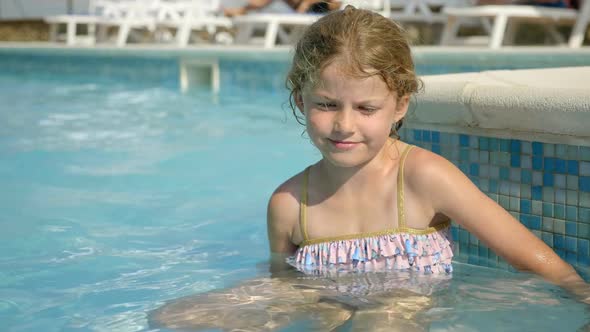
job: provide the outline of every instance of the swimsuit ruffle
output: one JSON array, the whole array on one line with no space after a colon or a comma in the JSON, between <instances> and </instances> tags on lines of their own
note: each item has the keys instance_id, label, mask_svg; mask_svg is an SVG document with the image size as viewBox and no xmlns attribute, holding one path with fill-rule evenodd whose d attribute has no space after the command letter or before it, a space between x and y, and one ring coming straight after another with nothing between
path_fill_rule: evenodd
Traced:
<instances>
[{"instance_id":1,"label":"swimsuit ruffle","mask_svg":"<svg viewBox=\"0 0 590 332\"><path fill-rule=\"evenodd\" d=\"M403 270L411 270L426 274L438 274L443 273L448 274L452 272L452 265L453 249L448 228L428 234L418 235L403 233L398 233L348 240L340 240L306 245L299 248L294 256L290 257L287 262L306 274L320 274L324 272L366 271Z\"/></svg>"}]
</instances>

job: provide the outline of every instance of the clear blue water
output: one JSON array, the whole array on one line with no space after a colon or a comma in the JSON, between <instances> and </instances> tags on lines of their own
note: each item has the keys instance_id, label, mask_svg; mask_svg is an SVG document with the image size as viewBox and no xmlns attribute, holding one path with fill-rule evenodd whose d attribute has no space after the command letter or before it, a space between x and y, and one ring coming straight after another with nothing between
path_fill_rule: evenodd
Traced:
<instances>
[{"instance_id":1,"label":"clear blue water","mask_svg":"<svg viewBox=\"0 0 590 332\"><path fill-rule=\"evenodd\" d=\"M179 94L173 64L157 60L112 64L113 60L98 61L75 67L57 58L27 60L10 57L0 60L0 184L0 322L2 331L148 331L148 313L169 300L232 286L249 279L266 277L267 244L265 218L267 197L279 183L320 157L301 134L302 129L293 119L286 104L286 95L235 88L216 96L207 91ZM521 330L574 330L589 321L586 308L558 289L528 275L458 264L451 287L437 295L437 305L425 314L432 331ZM299 330L297 322L285 330Z\"/></svg>"}]
</instances>

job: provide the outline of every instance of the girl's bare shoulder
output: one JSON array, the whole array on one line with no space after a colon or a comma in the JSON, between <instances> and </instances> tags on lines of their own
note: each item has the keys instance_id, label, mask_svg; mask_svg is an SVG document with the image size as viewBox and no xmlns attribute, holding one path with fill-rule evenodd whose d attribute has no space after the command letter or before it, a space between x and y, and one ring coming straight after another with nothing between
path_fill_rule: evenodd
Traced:
<instances>
[{"instance_id":1,"label":"girl's bare shoulder","mask_svg":"<svg viewBox=\"0 0 590 332\"><path fill-rule=\"evenodd\" d=\"M432 194L433 185L440 186L454 178L456 179L457 172L461 172L458 168L445 158L428 150L418 147L414 147L408 155L405 162L404 169L404 180L409 188L418 193Z\"/></svg>"},{"instance_id":2,"label":"girl's bare shoulder","mask_svg":"<svg viewBox=\"0 0 590 332\"><path fill-rule=\"evenodd\" d=\"M277 187L272 194L269 200L268 207L268 221L276 224L280 224L288 227L298 222L299 218L300 199L303 185L304 170L288 179Z\"/></svg>"}]
</instances>

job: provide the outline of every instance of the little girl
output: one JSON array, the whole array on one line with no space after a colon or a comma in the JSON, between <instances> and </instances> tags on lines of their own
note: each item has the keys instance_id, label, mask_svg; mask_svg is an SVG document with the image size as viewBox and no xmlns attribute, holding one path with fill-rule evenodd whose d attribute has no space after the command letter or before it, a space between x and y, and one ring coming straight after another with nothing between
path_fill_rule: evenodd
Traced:
<instances>
[{"instance_id":1,"label":"little girl","mask_svg":"<svg viewBox=\"0 0 590 332\"><path fill-rule=\"evenodd\" d=\"M284 272L293 266L305 275L324 276L379 276L382 271L410 271L421 280L447 280L452 272L453 253L449 233L450 219L464 227L514 266L537 274L552 282L580 293L585 291L585 285L574 269L496 203L484 194L454 165L437 154L402 142L397 134L407 112L410 97L422 87L415 73L409 45L400 27L390 20L373 12L349 8L329 14L308 28L296 46L292 66L287 79L294 114L304 125L312 142L322 155L321 159L278 187L270 199L268 207L268 234L271 252L271 268L277 278L245 283L239 288L258 287L259 308L269 308L269 320L262 324L244 324L240 327L258 326L262 329L273 329L301 315L324 314L319 320L319 327L330 329L354 316L356 321L365 316L364 322L351 324L361 330L376 324L395 324L400 330L417 329L412 323L412 315L428 306L429 298L416 295L415 289L407 287L412 293L401 296L399 290L406 288L404 284L387 285L388 279L373 278L369 286L384 292L397 289L396 300L381 296L365 308L339 300L339 294L358 291L360 287L344 285L327 295L305 278L289 280ZM252 299L247 296L241 303L237 294L249 293L224 290L193 298L183 299L159 309L154 316L156 321L169 327L187 328L204 327L230 328L229 324L206 318L215 310L234 310ZM365 314L372 311L387 313L389 318L385 322ZM251 309L251 319L261 312ZM223 303L229 297L236 303ZM411 278L407 285L416 285Z\"/></svg>"},{"instance_id":2,"label":"little girl","mask_svg":"<svg viewBox=\"0 0 590 332\"><path fill-rule=\"evenodd\" d=\"M286 257L294 255L290 262L303 272L350 269L410 269L423 273L450 273L452 253L448 230L451 219L468 230L515 267L536 273L556 284L565 285L580 280L574 269L507 212L483 193L454 165L437 154L402 142L396 134L407 112L410 96L419 90L420 83L415 74L409 46L400 28L392 21L372 12L348 8L326 16L308 29L296 47L292 67L287 80L295 113L300 112L309 136L323 158L282 184L271 197L268 209L268 233L275 264L282 264Z\"/></svg>"}]
</instances>

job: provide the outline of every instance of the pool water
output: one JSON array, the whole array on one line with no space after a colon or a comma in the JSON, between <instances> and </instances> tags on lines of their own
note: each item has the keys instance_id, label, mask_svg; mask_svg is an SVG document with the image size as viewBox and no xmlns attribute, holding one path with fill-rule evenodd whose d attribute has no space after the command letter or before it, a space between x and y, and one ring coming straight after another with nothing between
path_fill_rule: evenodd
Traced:
<instances>
[{"instance_id":1,"label":"pool water","mask_svg":"<svg viewBox=\"0 0 590 332\"><path fill-rule=\"evenodd\" d=\"M74 70L52 57L52 66L22 66L12 57L9 66L0 67L0 184L0 228L0 320L3 331L148 331L148 313L168 301L185 296L231 287L252 278L268 277L265 262L268 255L265 219L267 199L277 185L319 157L292 116L284 94L235 89L216 95L204 90L181 95L170 71L160 69L156 60L153 69L145 69L145 79L122 79L114 73L119 68L92 64L84 71ZM530 276L458 263L450 287L434 293L435 305L421 316L433 331L471 331L576 330L590 321L586 305L580 304L559 289ZM295 331L307 326L304 320L283 328ZM346 324L340 330L352 329Z\"/></svg>"}]
</instances>

